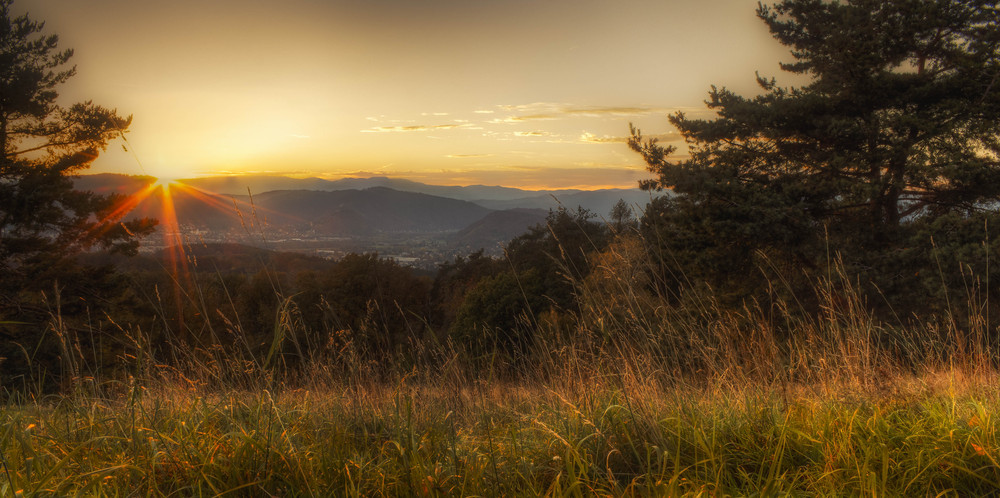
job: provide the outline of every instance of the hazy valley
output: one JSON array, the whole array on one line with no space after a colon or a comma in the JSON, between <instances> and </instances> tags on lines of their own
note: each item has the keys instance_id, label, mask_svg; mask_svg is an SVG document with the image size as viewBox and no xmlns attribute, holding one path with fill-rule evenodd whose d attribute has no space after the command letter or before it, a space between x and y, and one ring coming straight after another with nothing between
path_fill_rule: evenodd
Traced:
<instances>
[{"instance_id":1,"label":"hazy valley","mask_svg":"<svg viewBox=\"0 0 1000 498\"><path fill-rule=\"evenodd\" d=\"M334 259L351 252L376 252L417 268L432 269L442 262L480 250L494 257L503 253L503 243L545 221L548 211L562 206L574 211L579 207L593 212L599 219L606 218L616 202L623 200L639 213L649 201L650 193L637 189L569 190L532 191L496 186L440 186L383 177L345 179L332 181L315 178L301 179L277 176L238 176L185 179L166 187L176 220L176 226L166 219L164 187L154 186L147 196L137 195L156 181L151 177L108 174L78 176L75 187L103 194L113 193L141 198L126 218L147 217L160 219L159 234L147 238L142 245L144 251L158 251L177 238L162 238L164 231L180 237L186 244L209 243L236 243L276 250L294 251Z\"/></svg>"}]
</instances>

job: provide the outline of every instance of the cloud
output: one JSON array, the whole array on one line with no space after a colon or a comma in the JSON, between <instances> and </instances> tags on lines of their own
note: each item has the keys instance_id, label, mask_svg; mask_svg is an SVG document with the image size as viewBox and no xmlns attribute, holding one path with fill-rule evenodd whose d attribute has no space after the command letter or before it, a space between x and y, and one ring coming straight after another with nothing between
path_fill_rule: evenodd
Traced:
<instances>
[{"instance_id":1,"label":"cloud","mask_svg":"<svg viewBox=\"0 0 1000 498\"><path fill-rule=\"evenodd\" d=\"M495 118L487 122L493 124L503 124L516 123L522 121L515 117L511 116L504 118Z\"/></svg>"},{"instance_id":2,"label":"cloud","mask_svg":"<svg viewBox=\"0 0 1000 498\"><path fill-rule=\"evenodd\" d=\"M584 132L580 137L580 141L586 143L596 144L619 143L627 143L627 138L623 137L600 136L600 137L588 132Z\"/></svg>"},{"instance_id":3,"label":"cloud","mask_svg":"<svg viewBox=\"0 0 1000 498\"><path fill-rule=\"evenodd\" d=\"M650 174L642 167L611 164L584 164L573 167L562 167L558 168L521 165L470 169L452 169L436 171L420 171L398 172L394 174L408 179L434 184L467 185L500 185L530 189L551 189L574 188L583 189L606 188L636 188L640 180L649 178Z\"/></svg>"},{"instance_id":4,"label":"cloud","mask_svg":"<svg viewBox=\"0 0 1000 498\"><path fill-rule=\"evenodd\" d=\"M604 135L605 136L598 136L588 132L584 132L579 139L580 142L592 144L620 144L627 143L630 137L620 137ZM680 138L679 133L675 132L652 135L644 135L643 138L647 140L650 139L655 139L659 141L665 141L676 140Z\"/></svg>"},{"instance_id":5,"label":"cloud","mask_svg":"<svg viewBox=\"0 0 1000 498\"><path fill-rule=\"evenodd\" d=\"M492 114L496 111L490 110L475 110L474 113L479 114Z\"/></svg>"},{"instance_id":6,"label":"cloud","mask_svg":"<svg viewBox=\"0 0 1000 498\"><path fill-rule=\"evenodd\" d=\"M590 116L614 115L629 116L642 115L660 112L666 112L666 109L662 109L650 107L586 107L584 108L570 108L562 110L564 114Z\"/></svg>"},{"instance_id":7,"label":"cloud","mask_svg":"<svg viewBox=\"0 0 1000 498\"><path fill-rule=\"evenodd\" d=\"M538 137L549 136L550 133L542 131L516 131L513 135L520 137Z\"/></svg>"},{"instance_id":8,"label":"cloud","mask_svg":"<svg viewBox=\"0 0 1000 498\"><path fill-rule=\"evenodd\" d=\"M444 157L451 158L478 158L489 157L493 156L493 154L449 154Z\"/></svg>"},{"instance_id":9,"label":"cloud","mask_svg":"<svg viewBox=\"0 0 1000 498\"><path fill-rule=\"evenodd\" d=\"M562 116L558 114L535 114L531 115L517 116L512 116L504 119L503 122L512 123L527 121L542 120L553 120L558 119Z\"/></svg>"},{"instance_id":10,"label":"cloud","mask_svg":"<svg viewBox=\"0 0 1000 498\"><path fill-rule=\"evenodd\" d=\"M472 126L468 124L442 124L438 125L417 125L395 126L381 126L360 131L363 133L374 133L397 132L420 132L455 129L460 128L469 128Z\"/></svg>"},{"instance_id":11,"label":"cloud","mask_svg":"<svg viewBox=\"0 0 1000 498\"><path fill-rule=\"evenodd\" d=\"M512 105L508 104L496 106L504 110L514 112L541 112L544 110L553 110L565 105L566 104L562 104L547 102L537 102L533 103Z\"/></svg>"},{"instance_id":12,"label":"cloud","mask_svg":"<svg viewBox=\"0 0 1000 498\"><path fill-rule=\"evenodd\" d=\"M672 109L647 106L579 106L568 104L538 103L519 105L505 105L497 106L502 109L520 114L494 119L489 122L496 124L503 123L512 123L541 120L554 120L572 117L602 117L606 116L633 117L657 113L668 114Z\"/></svg>"}]
</instances>

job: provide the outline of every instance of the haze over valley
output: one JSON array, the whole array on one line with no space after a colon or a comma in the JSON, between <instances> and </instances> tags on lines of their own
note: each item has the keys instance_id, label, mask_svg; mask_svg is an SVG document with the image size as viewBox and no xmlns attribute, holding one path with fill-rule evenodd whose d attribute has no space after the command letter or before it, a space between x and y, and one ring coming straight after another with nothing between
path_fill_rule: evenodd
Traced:
<instances>
[{"instance_id":1,"label":"haze over valley","mask_svg":"<svg viewBox=\"0 0 1000 498\"><path fill-rule=\"evenodd\" d=\"M350 252L373 252L419 268L432 269L444 261L481 250L488 255L502 256L504 243L544 222L550 210L564 208L573 211L581 208L591 211L597 220L606 219L614 204L623 199L638 215L652 196L641 189L555 190L531 190L494 186L442 186L385 177L349 178L334 181L314 178L254 175L197 178L164 182L148 176L98 174L79 176L75 181L76 188L103 194L114 193L130 196L137 201L127 218L147 217L160 219L159 233L143 240L143 251L158 251L179 242L185 244L236 243L275 250L292 251L336 259Z\"/></svg>"}]
</instances>

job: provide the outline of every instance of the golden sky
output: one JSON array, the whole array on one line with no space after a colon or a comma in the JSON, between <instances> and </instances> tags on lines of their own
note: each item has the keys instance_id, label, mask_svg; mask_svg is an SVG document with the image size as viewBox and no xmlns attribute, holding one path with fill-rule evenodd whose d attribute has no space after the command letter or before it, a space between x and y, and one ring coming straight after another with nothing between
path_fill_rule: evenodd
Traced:
<instances>
[{"instance_id":1,"label":"golden sky","mask_svg":"<svg viewBox=\"0 0 1000 498\"><path fill-rule=\"evenodd\" d=\"M66 103L88 100L135 116L128 138L135 156L113 143L90 170L180 178L220 174L261 173L326 177L385 175L438 184L483 184L535 188L634 187L639 179L648 177L641 159L624 144L630 122L668 142L678 140L665 116L678 110L704 115L703 101L712 83L746 93L756 93L755 72L780 78L778 62L791 58L754 15L757 0L206 0L15 0L14 11L46 22L45 32L59 35L61 48L74 48L78 74L60 91Z\"/></svg>"}]
</instances>

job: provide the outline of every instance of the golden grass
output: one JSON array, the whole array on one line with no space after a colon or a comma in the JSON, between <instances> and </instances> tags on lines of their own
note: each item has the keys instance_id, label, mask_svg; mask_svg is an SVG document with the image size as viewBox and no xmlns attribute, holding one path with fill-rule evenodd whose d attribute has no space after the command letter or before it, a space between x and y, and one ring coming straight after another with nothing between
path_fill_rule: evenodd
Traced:
<instances>
[{"instance_id":1,"label":"golden grass","mask_svg":"<svg viewBox=\"0 0 1000 498\"><path fill-rule=\"evenodd\" d=\"M114 399L73 396L11 402L0 409L0 442L5 469L0 481L0 495L48 495L197 494L353 496L583 495L782 494L985 494L1000 487L1000 436L994 414L1000 407L995 376L971 377L959 369L887 378L884 391L869 391L858 385L793 385L781 390L708 384L692 387L621 383L597 377L588 389L560 389L544 383L471 383L458 390L401 379L397 385L320 386L315 389L223 390L159 383Z\"/></svg>"},{"instance_id":2,"label":"golden grass","mask_svg":"<svg viewBox=\"0 0 1000 498\"><path fill-rule=\"evenodd\" d=\"M279 356L282 343L317 331L300 330L291 299L280 299L279 320L266 358L218 347L172 352L170 366L154 355L149 338L131 328L130 377L118 381L75 376L64 396L9 394L0 409L0 496L62 495L497 496L506 495L601 496L756 495L979 495L1000 493L1000 441L995 414L1000 410L1000 390L986 321L972 319L973 331L935 324L892 326L874 320L847 279L816 284L820 315L804 314L792 302L723 310L710 295L692 294L680 302L652 292L634 241L621 240L591 262L597 270L576 285L580 307L570 315L544 314L528 325L533 344L521 357L500 351L478 357L451 341L414 340L407 349L379 356L357 349L350 330L337 331L337 348L297 352L289 363ZM76 373L86 366L68 359Z\"/></svg>"}]
</instances>

